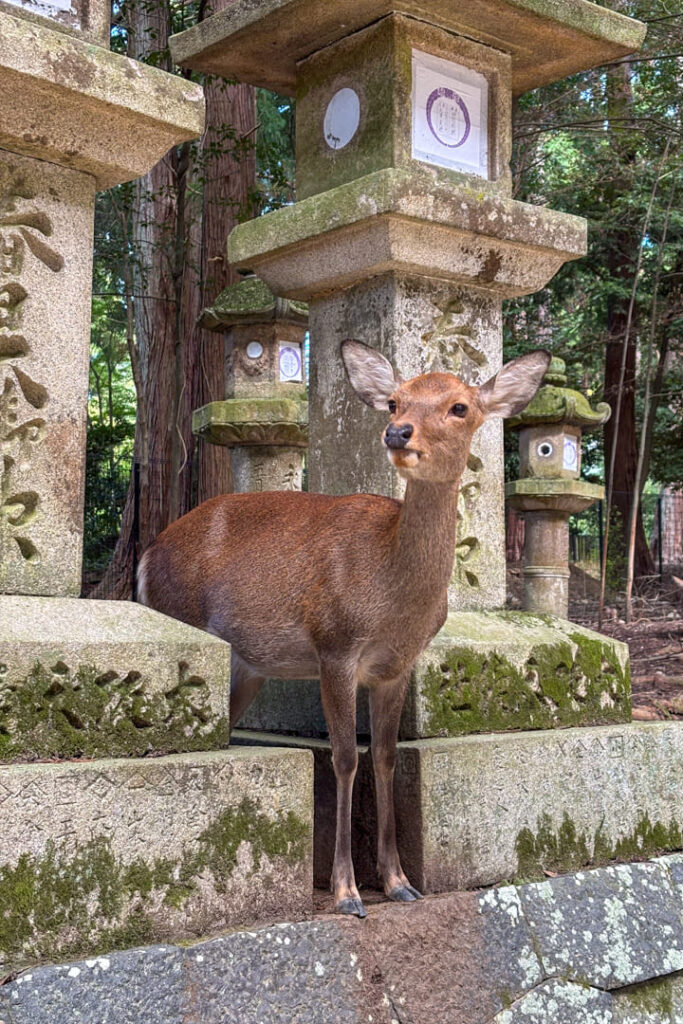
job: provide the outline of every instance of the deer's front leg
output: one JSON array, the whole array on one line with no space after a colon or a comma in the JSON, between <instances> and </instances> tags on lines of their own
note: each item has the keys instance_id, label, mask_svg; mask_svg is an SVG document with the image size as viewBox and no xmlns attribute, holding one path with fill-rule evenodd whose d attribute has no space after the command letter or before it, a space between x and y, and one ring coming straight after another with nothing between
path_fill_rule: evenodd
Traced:
<instances>
[{"instance_id":1,"label":"deer's front leg","mask_svg":"<svg viewBox=\"0 0 683 1024\"><path fill-rule=\"evenodd\" d=\"M323 708L330 736L333 765L336 779L337 799L335 852L331 884L335 897L335 907L338 912L365 917L366 913L356 886L352 860L351 831L352 795L358 760L356 734L356 683L352 672L341 662L321 659L321 692Z\"/></svg>"},{"instance_id":2,"label":"deer's front leg","mask_svg":"<svg viewBox=\"0 0 683 1024\"><path fill-rule=\"evenodd\" d=\"M372 742L372 751L377 803L377 869L387 896L396 902L411 902L423 896L413 887L402 870L397 849L393 785L399 725L409 675L389 684L375 684L370 691L370 707Z\"/></svg>"}]
</instances>

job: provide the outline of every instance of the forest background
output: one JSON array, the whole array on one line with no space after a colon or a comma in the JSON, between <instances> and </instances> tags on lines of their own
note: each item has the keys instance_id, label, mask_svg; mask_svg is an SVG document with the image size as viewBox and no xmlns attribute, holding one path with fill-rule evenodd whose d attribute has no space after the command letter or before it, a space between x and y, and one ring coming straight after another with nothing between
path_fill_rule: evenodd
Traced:
<instances>
[{"instance_id":1,"label":"forest background","mask_svg":"<svg viewBox=\"0 0 683 1024\"><path fill-rule=\"evenodd\" d=\"M143 179L100 194L97 200L87 466L84 592L92 596L129 598L135 558L167 524L207 498L232 489L229 451L200 441L191 432L192 409L224 397L222 335L201 328L198 317L236 277L225 257L227 235L235 224L295 200L293 100L263 90L178 70L171 64L167 38L223 7L226 1L114 0L111 43L114 50L202 82L208 109L203 138L172 150ZM542 292L505 303L505 359L542 344L567 361L569 384L612 406L613 414L603 433L585 444L584 476L611 483L610 538L606 561L610 586L624 585L630 537L635 581L653 576L653 532L666 531L668 551L681 556L683 537L683 272L682 150L683 10L671 0L617 0L604 5L648 22L648 35L642 52L524 95L514 103L513 198L585 216L589 224L589 255L565 266ZM661 493L680 498L663 503L665 519L653 522L647 496ZM519 553L520 527L510 516L508 543L512 557ZM510 437L506 457L507 474L514 478L516 439Z\"/></svg>"}]
</instances>

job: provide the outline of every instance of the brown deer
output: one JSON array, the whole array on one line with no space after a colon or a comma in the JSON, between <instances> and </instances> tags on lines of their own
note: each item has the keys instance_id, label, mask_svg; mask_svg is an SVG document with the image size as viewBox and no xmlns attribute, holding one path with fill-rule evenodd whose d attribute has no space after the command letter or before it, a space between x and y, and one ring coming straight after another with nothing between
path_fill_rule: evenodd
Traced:
<instances>
[{"instance_id":1,"label":"brown deer","mask_svg":"<svg viewBox=\"0 0 683 1024\"><path fill-rule=\"evenodd\" d=\"M508 417L522 410L536 393L551 358L542 349L513 360L481 387L467 385L451 373L428 373L403 382L381 354L357 340L342 342L342 355L352 387L366 404L391 414L382 438L390 461L407 482L404 501L364 493L340 497L288 492L230 494L211 499L169 526L144 554L139 570L139 600L158 610L221 637L232 645L231 724L237 723L267 677L320 679L322 703L330 736L337 787L336 843L332 879L337 911L364 917L365 911L356 886L351 851L351 800L357 764L356 693L358 686L369 687L373 761L376 783L378 832L377 867L387 896L404 903L422 898L402 871L396 843L393 781L400 714L413 663L446 620L448 586L455 553L458 488L475 430L490 416Z\"/></svg>"}]
</instances>

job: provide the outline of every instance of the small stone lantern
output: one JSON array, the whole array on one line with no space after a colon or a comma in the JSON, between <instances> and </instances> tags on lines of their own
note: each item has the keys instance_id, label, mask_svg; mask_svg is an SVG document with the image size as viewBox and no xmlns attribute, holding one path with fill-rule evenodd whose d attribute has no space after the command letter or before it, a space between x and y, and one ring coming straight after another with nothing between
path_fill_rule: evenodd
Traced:
<instances>
[{"instance_id":1,"label":"small stone lantern","mask_svg":"<svg viewBox=\"0 0 683 1024\"><path fill-rule=\"evenodd\" d=\"M211 443L231 447L235 492L301 489L304 452L308 442L308 404L306 398L304 343L308 322L308 308L304 303L277 298L256 275L250 275L220 293L214 305L203 312L200 323L206 329L225 333L226 342L226 398L198 409L193 414L193 432Z\"/></svg>"},{"instance_id":2,"label":"small stone lantern","mask_svg":"<svg viewBox=\"0 0 683 1024\"><path fill-rule=\"evenodd\" d=\"M524 610L553 614L566 618L568 614L568 586L569 516L580 512L604 497L604 487L579 479L581 466L581 437L583 431L596 429L609 419L612 409L605 403L600 403L594 411L581 393L566 387L565 362L553 357L544 380L544 385L522 413L507 422L507 429L519 430L520 479L506 484L506 496L510 505L524 514L526 526L524 556Z\"/></svg>"}]
</instances>

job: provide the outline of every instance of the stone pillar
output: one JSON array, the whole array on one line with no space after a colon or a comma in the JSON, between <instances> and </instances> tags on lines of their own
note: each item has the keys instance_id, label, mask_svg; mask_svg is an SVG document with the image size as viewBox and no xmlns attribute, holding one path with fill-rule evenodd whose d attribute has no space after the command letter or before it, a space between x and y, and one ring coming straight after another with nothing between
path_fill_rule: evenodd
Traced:
<instances>
[{"instance_id":1,"label":"stone pillar","mask_svg":"<svg viewBox=\"0 0 683 1024\"><path fill-rule=\"evenodd\" d=\"M7 892L0 931L0 976L62 954L191 937L200 928L219 930L262 916L307 912L311 898L311 769L308 755L270 759L266 751L229 751L230 648L225 642L131 602L74 600L80 589L93 233L95 192L146 173L173 145L199 136L203 126L202 87L108 51L109 0L0 1L0 94L4 98L0 134L0 806L0 878L11 879L27 867L35 884ZM211 848L216 836L245 853L244 865L214 865L209 873L198 850ZM105 876L118 894L114 902L78 880ZM53 913L41 914L47 885Z\"/></svg>"},{"instance_id":2,"label":"stone pillar","mask_svg":"<svg viewBox=\"0 0 683 1024\"><path fill-rule=\"evenodd\" d=\"M428 280L391 273L311 301L311 370L309 490L333 494L368 492L401 497L404 485L387 459L379 440L387 418L362 404L350 387L338 353L342 339L353 336L377 345L407 378L428 370L451 370L470 380L485 380L499 365L502 322L500 298L482 291L476 294L437 279ZM502 422L493 420L486 424L475 437L459 497L459 540L449 597L451 608L502 606L505 600L504 535L500 520L503 503Z\"/></svg>"},{"instance_id":3,"label":"stone pillar","mask_svg":"<svg viewBox=\"0 0 683 1024\"><path fill-rule=\"evenodd\" d=\"M81 583L82 517L90 330L90 298L95 180L91 175L0 150L0 593L79 595Z\"/></svg>"},{"instance_id":4,"label":"stone pillar","mask_svg":"<svg viewBox=\"0 0 683 1024\"><path fill-rule=\"evenodd\" d=\"M338 344L350 335L380 348L405 375L436 369L453 370L469 382L484 382L502 363L502 299L539 290L565 261L585 253L584 221L510 200L511 105L513 94L589 65L593 56L627 52L642 39L642 26L586 4L542 16L510 3L454 11L433 0L394 8L374 0L349 5L336 20L326 6L309 2L256 5L241 0L171 41L177 62L296 94L298 203L235 228L228 245L232 263L255 271L276 294L309 301L311 319L310 488L335 493L366 490L393 495L401 491L380 444L383 416L360 407L343 375ZM478 437L463 488L456 567L450 592L450 608L498 608L504 601L502 430L491 424Z\"/></svg>"},{"instance_id":5,"label":"stone pillar","mask_svg":"<svg viewBox=\"0 0 683 1024\"><path fill-rule=\"evenodd\" d=\"M301 490L303 480L303 463L308 434L308 405L306 399L304 344L308 320L308 309L304 304L279 299L252 274L242 281L230 286L219 295L212 307L204 310L200 322L206 329L224 333L226 348L225 400L213 402L195 411L193 418L193 431L207 442L231 447L235 491Z\"/></svg>"},{"instance_id":6,"label":"stone pillar","mask_svg":"<svg viewBox=\"0 0 683 1024\"><path fill-rule=\"evenodd\" d=\"M63 4L48 18L42 5L19 5L16 15L0 10L0 86L7 97L0 134L0 594L76 596L80 593L93 234L95 191L142 174L176 142L194 137L201 129L203 110L202 92L169 76L162 94L158 72L89 42L108 39L108 8L103 4Z\"/></svg>"}]
</instances>

